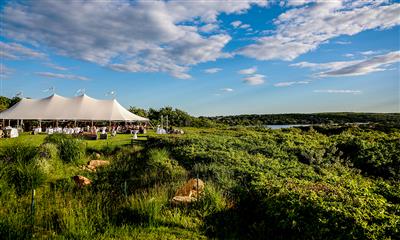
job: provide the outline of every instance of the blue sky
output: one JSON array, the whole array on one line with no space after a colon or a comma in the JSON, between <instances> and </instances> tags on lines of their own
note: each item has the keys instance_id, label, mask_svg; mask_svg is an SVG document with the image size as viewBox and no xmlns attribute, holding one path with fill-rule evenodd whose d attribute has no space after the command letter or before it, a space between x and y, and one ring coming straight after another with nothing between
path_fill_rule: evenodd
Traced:
<instances>
[{"instance_id":1,"label":"blue sky","mask_svg":"<svg viewBox=\"0 0 400 240\"><path fill-rule=\"evenodd\" d=\"M299 0L275 1L253 0L231 1L100 1L66 1L38 0L34 1L5 1L1 3L0 66L1 94L10 97L15 96L20 91L24 97L40 98L48 96L51 92L44 90L54 87L59 95L74 96L79 89L84 89L87 94L96 98L110 98L106 92L115 91L118 102L127 107L132 106L157 108L171 106L182 109L194 115L225 115L255 113L319 112L344 111L371 112L400 112L400 45L400 1L370 0L355 1L341 0Z\"/></svg>"}]
</instances>

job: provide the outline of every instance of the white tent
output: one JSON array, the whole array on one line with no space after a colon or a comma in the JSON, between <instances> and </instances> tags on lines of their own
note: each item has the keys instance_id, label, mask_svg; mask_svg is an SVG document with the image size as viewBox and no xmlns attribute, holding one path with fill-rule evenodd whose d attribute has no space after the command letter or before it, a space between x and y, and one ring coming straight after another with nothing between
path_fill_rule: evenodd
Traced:
<instances>
[{"instance_id":1,"label":"white tent","mask_svg":"<svg viewBox=\"0 0 400 240\"><path fill-rule=\"evenodd\" d=\"M67 98L54 94L46 98L40 99L30 99L24 98L19 102L10 108L0 113L0 119L21 120L57 120L108 121L149 121L147 118L141 117L130 112L118 103L115 99L111 100L101 100L92 98L84 94L73 98Z\"/></svg>"}]
</instances>

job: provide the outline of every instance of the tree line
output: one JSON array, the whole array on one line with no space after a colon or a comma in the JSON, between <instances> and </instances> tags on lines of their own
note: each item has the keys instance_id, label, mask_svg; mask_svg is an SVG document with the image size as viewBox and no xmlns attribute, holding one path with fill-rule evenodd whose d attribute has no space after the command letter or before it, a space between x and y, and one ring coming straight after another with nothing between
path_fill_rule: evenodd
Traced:
<instances>
[{"instance_id":1,"label":"tree line","mask_svg":"<svg viewBox=\"0 0 400 240\"><path fill-rule=\"evenodd\" d=\"M0 112L7 109L11 107L15 104L19 102L22 99L19 97L8 98L4 96L0 96Z\"/></svg>"},{"instance_id":2,"label":"tree line","mask_svg":"<svg viewBox=\"0 0 400 240\"><path fill-rule=\"evenodd\" d=\"M204 117L203 116L195 117L186 112L186 111L168 106L158 109L151 108L147 109L131 106L128 110L133 113L143 117L149 118L153 124L157 125L161 124L161 116L168 117L168 122L170 126L181 127L212 127L224 125L225 126L257 126L268 125L291 124L339 124L341 125L349 123L378 123L393 126L400 126L400 113L363 113L343 112L321 113L299 114L300 113L277 114L251 114L224 116ZM0 96L0 112L9 108L21 100L19 97L8 98L4 96Z\"/></svg>"}]
</instances>

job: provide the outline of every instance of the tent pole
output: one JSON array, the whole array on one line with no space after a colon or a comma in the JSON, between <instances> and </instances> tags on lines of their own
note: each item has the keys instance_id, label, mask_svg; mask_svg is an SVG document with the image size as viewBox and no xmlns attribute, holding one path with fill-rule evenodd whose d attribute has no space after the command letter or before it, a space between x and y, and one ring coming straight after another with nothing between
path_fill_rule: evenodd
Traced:
<instances>
[{"instance_id":1,"label":"tent pole","mask_svg":"<svg viewBox=\"0 0 400 240\"><path fill-rule=\"evenodd\" d=\"M39 128L42 128L41 124L41 120L39 120Z\"/></svg>"},{"instance_id":2,"label":"tent pole","mask_svg":"<svg viewBox=\"0 0 400 240\"><path fill-rule=\"evenodd\" d=\"M8 125L8 126L12 125L10 124L10 120L9 118Z\"/></svg>"},{"instance_id":3,"label":"tent pole","mask_svg":"<svg viewBox=\"0 0 400 240\"><path fill-rule=\"evenodd\" d=\"M93 119L91 122L91 127L93 127Z\"/></svg>"},{"instance_id":4,"label":"tent pole","mask_svg":"<svg viewBox=\"0 0 400 240\"><path fill-rule=\"evenodd\" d=\"M56 126L58 129L58 120L56 120Z\"/></svg>"},{"instance_id":5,"label":"tent pole","mask_svg":"<svg viewBox=\"0 0 400 240\"><path fill-rule=\"evenodd\" d=\"M76 119L74 122L74 129L76 126Z\"/></svg>"}]
</instances>

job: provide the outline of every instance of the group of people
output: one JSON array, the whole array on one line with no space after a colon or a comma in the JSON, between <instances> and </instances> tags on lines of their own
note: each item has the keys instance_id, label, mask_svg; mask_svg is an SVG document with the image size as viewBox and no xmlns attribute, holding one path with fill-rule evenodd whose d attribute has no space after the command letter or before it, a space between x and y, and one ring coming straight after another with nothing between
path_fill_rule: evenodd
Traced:
<instances>
[{"instance_id":1,"label":"group of people","mask_svg":"<svg viewBox=\"0 0 400 240\"><path fill-rule=\"evenodd\" d=\"M105 126L99 127L94 126L76 127L69 126L61 127L54 127L50 126L45 128L45 132L48 134L60 133L69 134L84 134L82 133L98 134L96 133L105 134L110 133L114 137L117 133L144 134L146 133L147 125L146 123L144 124L136 125L132 124L120 125ZM32 134L37 134L42 132L42 127L36 126L32 130Z\"/></svg>"},{"instance_id":2,"label":"group of people","mask_svg":"<svg viewBox=\"0 0 400 240\"><path fill-rule=\"evenodd\" d=\"M184 134L184 131L181 129L174 129L172 126L167 129L167 130L163 128L158 125L156 131L157 134Z\"/></svg>"}]
</instances>

